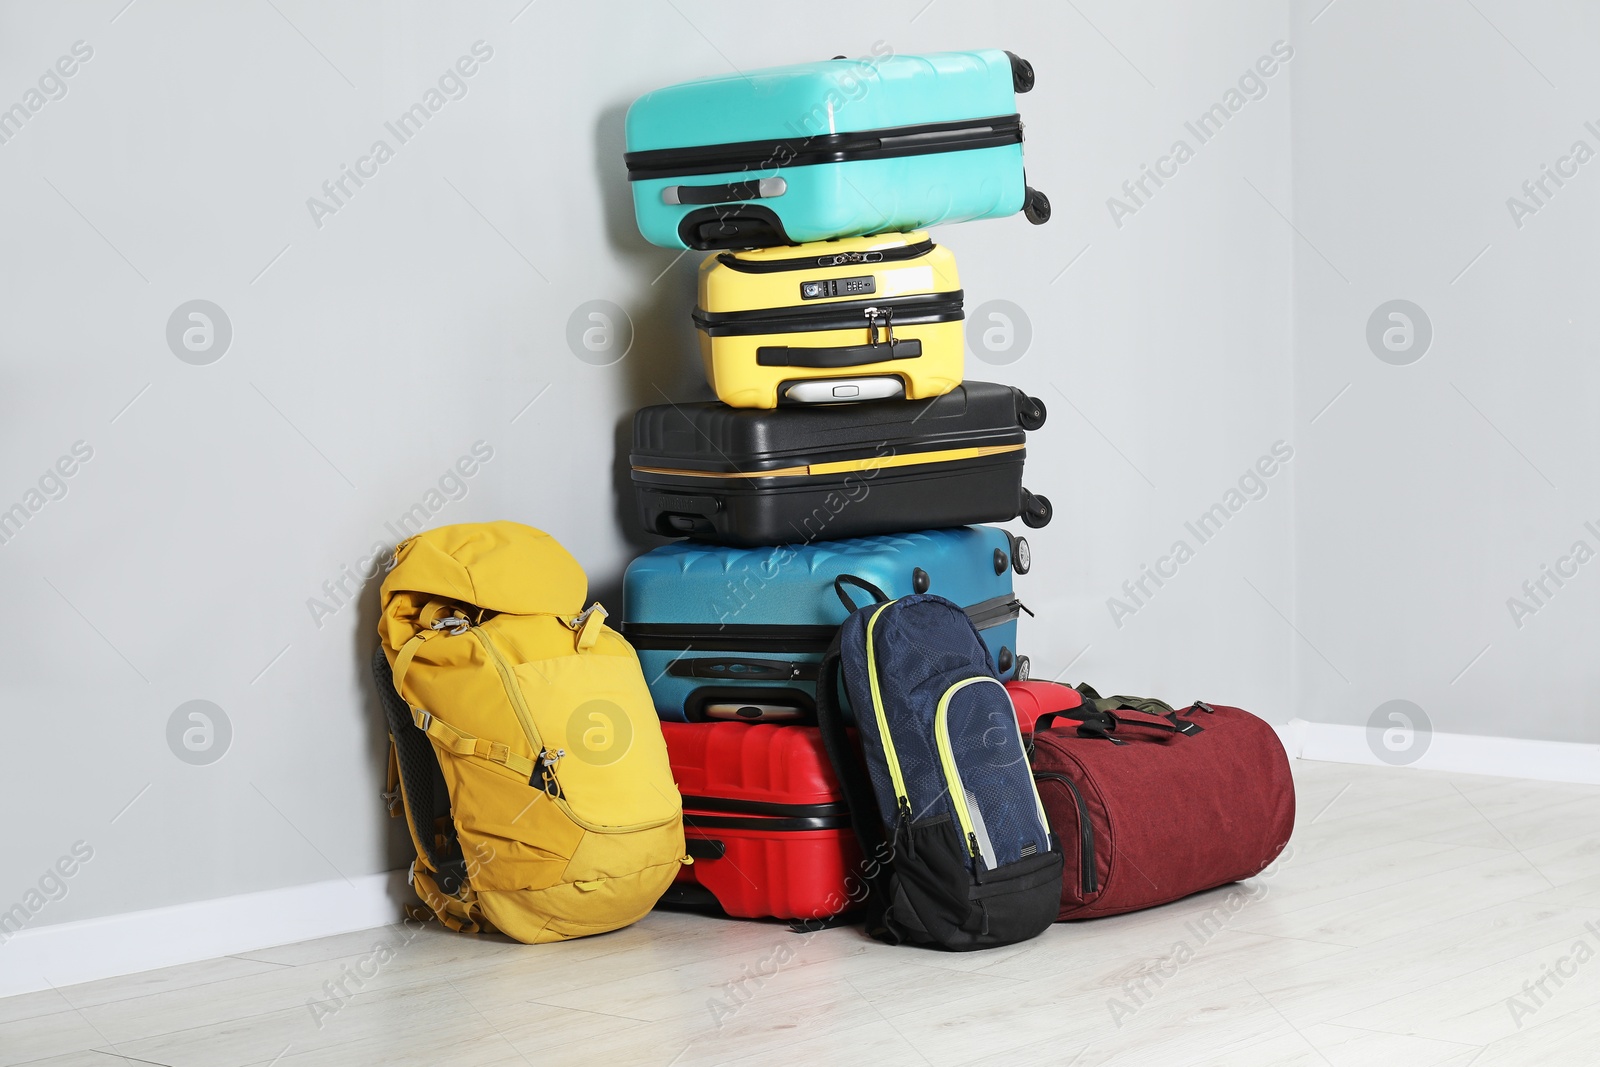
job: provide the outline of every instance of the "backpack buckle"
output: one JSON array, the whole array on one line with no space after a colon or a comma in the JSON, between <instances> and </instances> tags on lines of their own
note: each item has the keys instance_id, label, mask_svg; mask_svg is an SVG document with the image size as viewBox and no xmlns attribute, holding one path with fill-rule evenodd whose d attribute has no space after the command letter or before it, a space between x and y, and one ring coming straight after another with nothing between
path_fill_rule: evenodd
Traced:
<instances>
[{"instance_id":1,"label":"backpack buckle","mask_svg":"<svg viewBox=\"0 0 1600 1067\"><path fill-rule=\"evenodd\" d=\"M407 882L408 886L415 886L416 861L414 859L410 865L407 872Z\"/></svg>"},{"instance_id":2,"label":"backpack buckle","mask_svg":"<svg viewBox=\"0 0 1600 1067\"><path fill-rule=\"evenodd\" d=\"M392 815L396 814L396 807L400 800L401 794L399 787L391 791L382 792L380 795L385 802L388 812Z\"/></svg>"},{"instance_id":3,"label":"backpack buckle","mask_svg":"<svg viewBox=\"0 0 1600 1067\"><path fill-rule=\"evenodd\" d=\"M461 634L470 629L470 623L466 618L459 616L448 616L434 621L430 628L435 631L446 630L452 636Z\"/></svg>"}]
</instances>

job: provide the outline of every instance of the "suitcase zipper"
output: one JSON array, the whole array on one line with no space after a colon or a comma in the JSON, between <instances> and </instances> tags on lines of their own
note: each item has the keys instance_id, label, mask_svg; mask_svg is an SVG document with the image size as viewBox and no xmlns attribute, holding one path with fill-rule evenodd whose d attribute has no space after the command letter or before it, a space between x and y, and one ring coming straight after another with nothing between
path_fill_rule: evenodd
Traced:
<instances>
[{"instance_id":1,"label":"suitcase zipper","mask_svg":"<svg viewBox=\"0 0 1600 1067\"><path fill-rule=\"evenodd\" d=\"M1020 114L1005 115L791 138L778 138L707 145L695 145L635 151L623 154L630 181L731 172L768 171L823 164L1000 147L1024 141Z\"/></svg>"},{"instance_id":2,"label":"suitcase zipper","mask_svg":"<svg viewBox=\"0 0 1600 1067\"><path fill-rule=\"evenodd\" d=\"M718 256L718 262L735 271L751 274L763 274L871 263L892 263L921 257L928 254L936 247L934 242L931 239L894 248L878 250L843 252L817 256L792 257L780 259L748 260L740 258L732 252Z\"/></svg>"},{"instance_id":3,"label":"suitcase zipper","mask_svg":"<svg viewBox=\"0 0 1600 1067\"><path fill-rule=\"evenodd\" d=\"M821 625L704 624L636 623L623 622L620 627L621 634L638 651L690 651L699 650L734 653L753 653L824 654L838 627ZM985 630L1015 620L1026 607L1013 596L1003 595L963 609L976 629Z\"/></svg>"},{"instance_id":4,"label":"suitcase zipper","mask_svg":"<svg viewBox=\"0 0 1600 1067\"><path fill-rule=\"evenodd\" d=\"M782 333L798 333L871 328L888 314L899 327L959 321L964 318L963 290L941 292L859 301L845 301L816 305L806 308L791 306L723 312L709 312L697 307L692 316L695 327L710 337L733 336L754 336Z\"/></svg>"},{"instance_id":5,"label":"suitcase zipper","mask_svg":"<svg viewBox=\"0 0 1600 1067\"><path fill-rule=\"evenodd\" d=\"M1067 776L1054 772L1034 772L1034 780L1052 780L1064 784L1072 794L1077 808L1080 843L1080 878L1081 890L1085 896L1098 891L1094 838L1087 805L1076 783Z\"/></svg>"},{"instance_id":6,"label":"suitcase zipper","mask_svg":"<svg viewBox=\"0 0 1600 1067\"><path fill-rule=\"evenodd\" d=\"M1025 443L960 447L921 452L880 454L865 458L815 463L795 466L744 471L714 471L634 465L631 469L634 474L718 480L746 480L785 477L818 477L872 470L977 459L1024 451ZM906 401L887 401L898 405Z\"/></svg>"}]
</instances>

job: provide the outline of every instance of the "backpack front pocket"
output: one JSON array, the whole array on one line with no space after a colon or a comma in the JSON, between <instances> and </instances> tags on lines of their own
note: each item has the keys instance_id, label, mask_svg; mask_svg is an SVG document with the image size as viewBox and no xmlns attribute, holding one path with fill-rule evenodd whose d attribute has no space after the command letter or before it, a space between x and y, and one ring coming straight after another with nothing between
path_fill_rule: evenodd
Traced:
<instances>
[{"instance_id":1,"label":"backpack front pocket","mask_svg":"<svg viewBox=\"0 0 1600 1067\"><path fill-rule=\"evenodd\" d=\"M1032 779L1014 712L1002 683L992 677L979 675L960 680L945 690L935 710L934 731L943 777L974 873L993 869L1051 850L1048 824ZM963 775L964 767L984 772Z\"/></svg>"},{"instance_id":2,"label":"backpack front pocket","mask_svg":"<svg viewBox=\"0 0 1600 1067\"><path fill-rule=\"evenodd\" d=\"M627 657L588 651L554 658L524 662L513 667L514 701L520 700L534 732L535 768L530 784L543 791L581 827L600 833L630 832L664 825L679 817L681 806L652 701L636 662Z\"/></svg>"}]
</instances>

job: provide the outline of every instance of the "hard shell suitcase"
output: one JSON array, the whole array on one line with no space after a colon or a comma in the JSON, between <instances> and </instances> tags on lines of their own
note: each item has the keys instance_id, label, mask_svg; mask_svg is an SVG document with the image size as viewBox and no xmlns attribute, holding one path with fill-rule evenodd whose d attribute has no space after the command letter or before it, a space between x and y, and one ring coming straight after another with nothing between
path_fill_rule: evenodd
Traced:
<instances>
[{"instance_id":1,"label":"hard shell suitcase","mask_svg":"<svg viewBox=\"0 0 1600 1067\"><path fill-rule=\"evenodd\" d=\"M830 60L706 78L657 90L640 97L627 111L625 154L639 228L646 239L663 247L707 249L760 247L892 231L1025 212L1032 223L1049 218L1049 200L1025 185L1018 94L1032 88L1035 73L1028 62L998 48L975 51Z\"/></svg>"},{"instance_id":2,"label":"hard shell suitcase","mask_svg":"<svg viewBox=\"0 0 1600 1067\"><path fill-rule=\"evenodd\" d=\"M1026 433L1044 424L1045 404L1010 386L970 381L930 400L783 407L772 410L736 409L717 402L649 406L635 413L630 464L641 524L646 532L740 546L802 543L1014 519L1036 528L1050 521L1050 502L1021 487Z\"/></svg>"},{"instance_id":3,"label":"hard shell suitcase","mask_svg":"<svg viewBox=\"0 0 1600 1067\"><path fill-rule=\"evenodd\" d=\"M1013 679L1004 683L1013 705L1020 729L1024 734L1033 732L1036 721L1043 715L1053 712L1072 712L1083 706L1083 698L1079 691L1063 683L1041 680Z\"/></svg>"},{"instance_id":4,"label":"hard shell suitcase","mask_svg":"<svg viewBox=\"0 0 1600 1067\"><path fill-rule=\"evenodd\" d=\"M682 869L665 899L670 903L695 905L709 895L723 913L744 918L821 919L840 913L852 904L847 880L860 869L861 853L850 827L849 810L816 727L721 722L662 724L675 780L684 796L687 849L694 862Z\"/></svg>"},{"instance_id":5,"label":"hard shell suitcase","mask_svg":"<svg viewBox=\"0 0 1600 1067\"><path fill-rule=\"evenodd\" d=\"M953 255L922 232L835 240L787 248L718 253L704 259L699 276L699 303L694 313L707 379L723 403L744 408L773 408L782 403L832 403L891 397L921 399L945 394L961 382L964 362L963 297Z\"/></svg>"},{"instance_id":6,"label":"hard shell suitcase","mask_svg":"<svg viewBox=\"0 0 1600 1067\"><path fill-rule=\"evenodd\" d=\"M1294 825L1295 793L1287 757L1274 729L1264 721L1238 708L1201 702L1160 715L1137 709L1169 706L1139 698L1087 699L1079 709L1042 715L1030 740L1034 777L1053 832L1062 843L1066 858L1058 919L1080 919L1119 914L1161 904L1259 874L1283 852Z\"/></svg>"},{"instance_id":7,"label":"hard shell suitcase","mask_svg":"<svg viewBox=\"0 0 1600 1067\"><path fill-rule=\"evenodd\" d=\"M977 625L1001 678L1026 675L1026 658L1017 653L1017 621L1023 608L1014 591L1013 574L1027 572L1030 556L1026 541L996 527L976 526L802 545L742 549L677 542L636 558L625 571L622 631L638 652L659 716L665 720L739 719L806 722L814 715L816 669L840 624L849 615L834 585L842 575L857 601L867 602L867 584L891 598L931 590L962 604Z\"/></svg>"}]
</instances>

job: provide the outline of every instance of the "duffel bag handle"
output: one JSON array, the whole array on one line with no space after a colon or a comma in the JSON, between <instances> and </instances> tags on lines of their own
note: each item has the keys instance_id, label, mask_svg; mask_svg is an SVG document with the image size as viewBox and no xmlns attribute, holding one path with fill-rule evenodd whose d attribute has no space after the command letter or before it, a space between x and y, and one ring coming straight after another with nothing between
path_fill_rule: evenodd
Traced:
<instances>
[{"instance_id":1,"label":"duffel bag handle","mask_svg":"<svg viewBox=\"0 0 1600 1067\"><path fill-rule=\"evenodd\" d=\"M848 613L852 614L862 606L855 603L844 587L852 585L870 594L876 604L888 603L891 598L875 584L852 574L841 574L835 578L833 585L836 593Z\"/></svg>"},{"instance_id":2,"label":"duffel bag handle","mask_svg":"<svg viewBox=\"0 0 1600 1067\"><path fill-rule=\"evenodd\" d=\"M1036 733L1048 729L1057 718L1077 720L1080 724L1077 730L1079 736L1109 739L1116 743L1126 743L1112 736L1120 727L1143 727L1175 734L1192 735L1202 731L1198 724L1187 721L1175 721L1166 717L1130 709L1102 710L1085 705L1081 708L1047 713L1039 717L1034 728Z\"/></svg>"}]
</instances>

